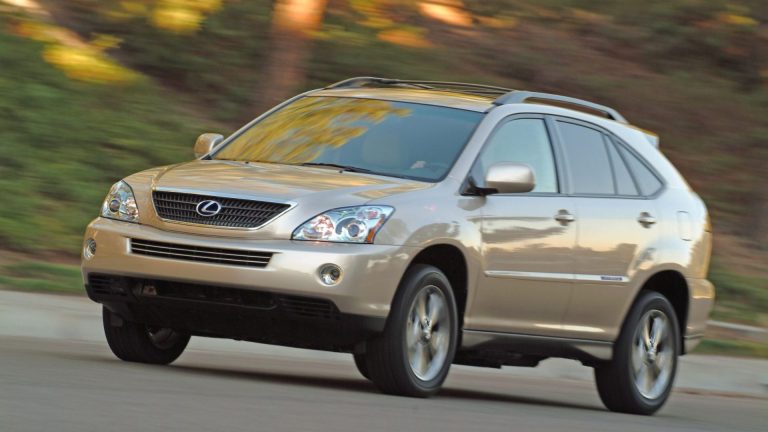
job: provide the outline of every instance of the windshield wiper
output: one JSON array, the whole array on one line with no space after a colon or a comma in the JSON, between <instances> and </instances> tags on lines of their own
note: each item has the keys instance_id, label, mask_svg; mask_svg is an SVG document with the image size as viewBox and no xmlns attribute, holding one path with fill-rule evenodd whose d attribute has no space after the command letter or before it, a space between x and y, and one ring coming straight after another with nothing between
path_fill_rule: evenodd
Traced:
<instances>
[{"instance_id":1,"label":"windshield wiper","mask_svg":"<svg viewBox=\"0 0 768 432\"><path fill-rule=\"evenodd\" d=\"M330 163L314 162L307 162L299 165L303 166L315 166L324 167L337 168L342 171L361 173L373 174L380 175L385 175L380 173L370 170L363 168L345 165L339 164Z\"/></svg>"}]
</instances>

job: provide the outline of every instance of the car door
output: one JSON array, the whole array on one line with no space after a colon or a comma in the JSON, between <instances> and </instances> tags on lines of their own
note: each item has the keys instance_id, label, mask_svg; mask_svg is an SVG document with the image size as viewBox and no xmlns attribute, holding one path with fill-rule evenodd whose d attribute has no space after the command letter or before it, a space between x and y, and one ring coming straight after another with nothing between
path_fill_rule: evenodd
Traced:
<instances>
[{"instance_id":1,"label":"car door","mask_svg":"<svg viewBox=\"0 0 768 432\"><path fill-rule=\"evenodd\" d=\"M635 161L644 166L628 148L621 145L617 147L613 139L603 131L589 124L565 119L555 120L568 176L569 194L574 198L577 218L577 243L574 255L575 267L573 296L563 322L563 329L569 337L590 339L613 340L617 335L628 302L632 301L633 292L630 282L636 273L651 266L656 259L653 245L657 235L655 201L647 198L661 188L661 182L654 177L643 184L630 168Z\"/></svg>"},{"instance_id":2,"label":"car door","mask_svg":"<svg viewBox=\"0 0 768 432\"><path fill-rule=\"evenodd\" d=\"M482 249L483 271L480 275L469 322L472 329L498 332L530 334L552 334L554 329L558 329L568 304L572 282L573 263L572 254L576 238L575 228L571 222L573 209L572 199L562 195L555 155L546 121L540 116L517 116L508 119L499 125L484 147L473 170L473 175L482 177L491 164L502 162L519 162L528 164L534 171L536 186L532 192L523 194L495 194L486 196L482 211Z\"/></svg>"}]
</instances>

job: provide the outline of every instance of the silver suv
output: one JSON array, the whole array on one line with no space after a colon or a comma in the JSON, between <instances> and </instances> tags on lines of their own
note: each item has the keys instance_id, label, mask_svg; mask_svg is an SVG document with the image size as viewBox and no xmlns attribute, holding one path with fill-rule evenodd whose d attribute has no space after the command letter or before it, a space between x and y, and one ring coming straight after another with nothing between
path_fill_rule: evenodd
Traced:
<instances>
[{"instance_id":1,"label":"silver suv","mask_svg":"<svg viewBox=\"0 0 768 432\"><path fill-rule=\"evenodd\" d=\"M711 248L711 230L705 205L658 149L658 138L632 126L612 108L572 98L472 84L369 78L354 78L296 96L252 121L226 139L216 134L202 134L195 146L196 160L142 171L113 185L99 215L86 229L81 268L90 298L103 304L104 330L114 355L126 361L167 364L180 356L191 336L222 337L265 343L351 353L360 372L385 393L425 397L438 392L452 363L484 367L534 366L547 357L569 357L593 368L600 396L610 410L644 414L656 412L669 397L679 358L701 339L714 297L714 287L706 278Z\"/></svg>"}]
</instances>

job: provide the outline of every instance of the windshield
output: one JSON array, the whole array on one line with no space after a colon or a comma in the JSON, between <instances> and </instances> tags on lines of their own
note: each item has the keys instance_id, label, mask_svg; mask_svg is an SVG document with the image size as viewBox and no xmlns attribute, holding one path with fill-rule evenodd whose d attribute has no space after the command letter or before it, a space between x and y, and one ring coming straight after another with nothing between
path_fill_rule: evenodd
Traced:
<instances>
[{"instance_id":1,"label":"windshield","mask_svg":"<svg viewBox=\"0 0 768 432\"><path fill-rule=\"evenodd\" d=\"M465 110L418 104L368 99L309 96L295 101L255 124L213 155L213 159L303 165L333 166L348 170L429 181L436 181L443 178L452 166L483 114Z\"/></svg>"}]
</instances>

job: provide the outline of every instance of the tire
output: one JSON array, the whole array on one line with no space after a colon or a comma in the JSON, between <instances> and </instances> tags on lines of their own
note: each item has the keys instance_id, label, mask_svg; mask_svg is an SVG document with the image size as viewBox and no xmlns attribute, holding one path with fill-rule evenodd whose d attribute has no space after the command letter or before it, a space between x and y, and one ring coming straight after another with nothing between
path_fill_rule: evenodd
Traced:
<instances>
[{"instance_id":1,"label":"tire","mask_svg":"<svg viewBox=\"0 0 768 432\"><path fill-rule=\"evenodd\" d=\"M436 267L418 264L411 267L404 276L393 302L384 332L368 343L365 359L368 373L372 382L383 392L389 394L423 398L433 395L439 391L448 373L455 354L458 336L456 303L450 283L444 274Z\"/></svg>"},{"instance_id":2,"label":"tire","mask_svg":"<svg viewBox=\"0 0 768 432\"><path fill-rule=\"evenodd\" d=\"M656 292L647 291L640 294L627 317L618 340L614 346L614 356L611 362L595 368L595 378L599 395L605 406L612 411L634 414L651 415L663 406L670 395L677 369L678 358L680 351L680 332L677 318L673 307L666 297Z\"/></svg>"},{"instance_id":3,"label":"tire","mask_svg":"<svg viewBox=\"0 0 768 432\"><path fill-rule=\"evenodd\" d=\"M368 370L367 362L365 354L353 354L354 362L360 374L365 378L370 380L370 376Z\"/></svg>"},{"instance_id":4,"label":"tire","mask_svg":"<svg viewBox=\"0 0 768 432\"><path fill-rule=\"evenodd\" d=\"M119 359L130 362L167 365L177 359L185 349L190 339L190 335L163 328L152 328L142 324L130 322L115 315L107 308L103 306L103 323L106 339L111 350Z\"/></svg>"}]
</instances>

